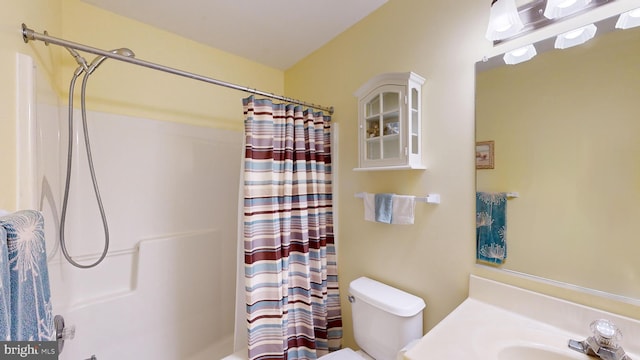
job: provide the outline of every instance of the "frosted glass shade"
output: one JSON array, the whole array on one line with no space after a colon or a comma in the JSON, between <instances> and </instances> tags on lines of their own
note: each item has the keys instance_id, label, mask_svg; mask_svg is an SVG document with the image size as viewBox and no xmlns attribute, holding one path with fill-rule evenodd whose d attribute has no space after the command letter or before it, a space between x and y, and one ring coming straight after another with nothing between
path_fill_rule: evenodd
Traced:
<instances>
[{"instance_id":1,"label":"frosted glass shade","mask_svg":"<svg viewBox=\"0 0 640 360\"><path fill-rule=\"evenodd\" d=\"M563 17L572 14L581 10L591 3L592 0L547 0L547 2L544 13L544 16L550 19L554 19Z\"/></svg>"},{"instance_id":2,"label":"frosted glass shade","mask_svg":"<svg viewBox=\"0 0 640 360\"><path fill-rule=\"evenodd\" d=\"M492 41L505 39L514 35L521 31L524 26L521 20L514 0L498 0L491 5L490 16L489 22L486 34L486 38Z\"/></svg>"},{"instance_id":3,"label":"frosted glass shade","mask_svg":"<svg viewBox=\"0 0 640 360\"><path fill-rule=\"evenodd\" d=\"M533 45L528 45L521 48L516 49L506 53L503 58L506 64L512 65L527 61L531 59L537 55L537 51Z\"/></svg>"},{"instance_id":4,"label":"frosted glass shade","mask_svg":"<svg viewBox=\"0 0 640 360\"><path fill-rule=\"evenodd\" d=\"M591 24L586 26L558 35L556 38L554 46L558 49L564 49L579 45L584 43L593 38L596 34L597 28L594 24Z\"/></svg>"},{"instance_id":5,"label":"frosted glass shade","mask_svg":"<svg viewBox=\"0 0 640 360\"><path fill-rule=\"evenodd\" d=\"M627 29L635 27L640 26L640 8L633 10L624 13L620 15L617 22L615 27L619 29Z\"/></svg>"}]
</instances>

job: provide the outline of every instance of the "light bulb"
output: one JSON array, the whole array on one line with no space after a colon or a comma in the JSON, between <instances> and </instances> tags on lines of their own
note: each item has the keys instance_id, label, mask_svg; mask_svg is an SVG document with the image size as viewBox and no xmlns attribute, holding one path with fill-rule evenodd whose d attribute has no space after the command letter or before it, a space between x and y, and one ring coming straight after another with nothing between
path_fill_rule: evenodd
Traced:
<instances>
[{"instance_id":1,"label":"light bulb","mask_svg":"<svg viewBox=\"0 0 640 360\"><path fill-rule=\"evenodd\" d=\"M550 19L554 19L564 17L581 11L588 7L592 0L547 0L544 12L544 16Z\"/></svg>"},{"instance_id":2,"label":"light bulb","mask_svg":"<svg viewBox=\"0 0 640 360\"><path fill-rule=\"evenodd\" d=\"M528 50L527 47L523 47L512 51L511 54L514 56L519 57L525 54L527 51Z\"/></svg>"},{"instance_id":3,"label":"light bulb","mask_svg":"<svg viewBox=\"0 0 640 360\"><path fill-rule=\"evenodd\" d=\"M506 64L512 65L527 61L537 55L537 52L534 46L532 44L525 46L506 53L503 58Z\"/></svg>"},{"instance_id":4,"label":"light bulb","mask_svg":"<svg viewBox=\"0 0 640 360\"><path fill-rule=\"evenodd\" d=\"M576 3L576 0L567 0L562 2L557 5L560 8L566 8L570 6L571 6Z\"/></svg>"},{"instance_id":5,"label":"light bulb","mask_svg":"<svg viewBox=\"0 0 640 360\"><path fill-rule=\"evenodd\" d=\"M635 27L640 26L640 8L628 11L620 15L615 27L619 29L627 29Z\"/></svg>"},{"instance_id":6,"label":"light bulb","mask_svg":"<svg viewBox=\"0 0 640 360\"><path fill-rule=\"evenodd\" d=\"M574 30L573 30L565 34L565 38L568 39L574 39L578 37L584 33L585 29L586 28L582 28Z\"/></svg>"},{"instance_id":7,"label":"light bulb","mask_svg":"<svg viewBox=\"0 0 640 360\"><path fill-rule=\"evenodd\" d=\"M584 43L588 41L594 37L597 31L597 27L593 24L591 24L586 26L566 32L557 36L554 47L558 49L564 49L579 45Z\"/></svg>"},{"instance_id":8,"label":"light bulb","mask_svg":"<svg viewBox=\"0 0 640 360\"><path fill-rule=\"evenodd\" d=\"M493 41L500 40L516 35L524 26L521 20L514 0L497 0L491 5L489 22L486 34L486 38Z\"/></svg>"}]
</instances>

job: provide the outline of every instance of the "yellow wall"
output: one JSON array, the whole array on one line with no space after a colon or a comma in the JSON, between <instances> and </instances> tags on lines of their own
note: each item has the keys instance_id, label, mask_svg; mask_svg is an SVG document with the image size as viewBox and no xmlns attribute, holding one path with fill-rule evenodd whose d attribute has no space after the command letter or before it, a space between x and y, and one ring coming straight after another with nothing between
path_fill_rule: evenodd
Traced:
<instances>
[{"instance_id":1,"label":"yellow wall","mask_svg":"<svg viewBox=\"0 0 640 360\"><path fill-rule=\"evenodd\" d=\"M103 49L127 47L134 51L140 59L187 71L238 85L248 86L275 93L282 93L284 89L283 72L204 45L147 25L109 12L77 0L63 0L62 37L80 43ZM113 60L107 60L92 77L87 90L89 108L100 111L123 113L129 115L208 126L242 130L242 107L240 99L249 95L245 93ZM77 65L69 55L64 60L62 83L66 95L68 80ZM88 53L87 62L95 57Z\"/></svg>"},{"instance_id":2,"label":"yellow wall","mask_svg":"<svg viewBox=\"0 0 640 360\"><path fill-rule=\"evenodd\" d=\"M468 275L474 273L562 297L611 309L637 317L638 309L621 304L475 267L474 77L474 62L514 48L527 41L536 41L546 37L548 32L560 32L556 26L521 40L493 49L484 37L489 3L474 0L452 1L418 1L390 0L387 4L287 71L285 84L288 96L307 99L326 105L334 105L337 110L333 118L340 128L338 171L339 267L341 291L346 294L349 282L360 276L368 276L418 295L426 300L425 331L434 326L467 296ZM352 94L359 86L378 73L412 70L427 79L423 89L423 147L428 169L423 171L358 172L351 171L357 165L357 100ZM416 225L406 226L383 225L364 221L362 200L353 198L353 194L361 191L412 194L440 193L442 201L439 205L416 204ZM354 346L349 303L342 298L346 345ZM569 31L571 22L562 25ZM621 1L628 7L630 2Z\"/></svg>"}]
</instances>

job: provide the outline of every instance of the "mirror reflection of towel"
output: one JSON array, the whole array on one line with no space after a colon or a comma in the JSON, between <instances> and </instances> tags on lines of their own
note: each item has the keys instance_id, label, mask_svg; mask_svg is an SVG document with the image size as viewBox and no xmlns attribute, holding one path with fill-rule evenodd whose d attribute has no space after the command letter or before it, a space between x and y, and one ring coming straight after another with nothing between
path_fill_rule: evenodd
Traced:
<instances>
[{"instance_id":1,"label":"mirror reflection of towel","mask_svg":"<svg viewBox=\"0 0 640 360\"><path fill-rule=\"evenodd\" d=\"M476 199L477 259L481 261L497 264L503 264L507 257L506 234L506 208L507 198L506 193L498 193L476 192Z\"/></svg>"}]
</instances>

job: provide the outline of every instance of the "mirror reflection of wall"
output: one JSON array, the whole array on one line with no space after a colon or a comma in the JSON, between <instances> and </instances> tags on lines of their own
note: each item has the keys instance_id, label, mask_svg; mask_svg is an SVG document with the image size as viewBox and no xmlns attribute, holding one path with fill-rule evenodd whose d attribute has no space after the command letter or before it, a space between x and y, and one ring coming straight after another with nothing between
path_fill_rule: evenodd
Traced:
<instances>
[{"instance_id":1,"label":"mirror reflection of wall","mask_svg":"<svg viewBox=\"0 0 640 360\"><path fill-rule=\"evenodd\" d=\"M624 296L640 299L640 133L640 28L625 30L613 30L577 47L540 53L533 60L516 65L506 65L476 73L476 141L495 141L495 169L477 170L477 190L489 192L518 191L521 197L507 201L507 233L508 255L502 268Z\"/></svg>"}]
</instances>

